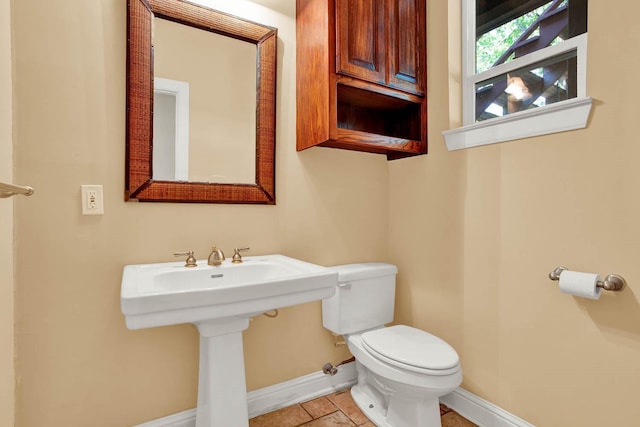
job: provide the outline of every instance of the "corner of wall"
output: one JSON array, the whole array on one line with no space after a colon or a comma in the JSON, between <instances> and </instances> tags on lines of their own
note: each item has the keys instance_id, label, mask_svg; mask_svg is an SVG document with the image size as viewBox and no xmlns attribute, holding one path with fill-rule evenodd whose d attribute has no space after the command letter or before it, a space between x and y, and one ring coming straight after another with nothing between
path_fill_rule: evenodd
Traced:
<instances>
[{"instance_id":1,"label":"corner of wall","mask_svg":"<svg viewBox=\"0 0 640 427\"><path fill-rule=\"evenodd\" d=\"M7 426L14 426L15 402L14 338L14 316L13 221L13 199L0 199L0 235L5 237L0 240L0 262L2 266L0 270L0 348L4 349L0 353L0 425ZM12 96L11 19L11 0L0 0L0 93L9 95L0 97L0 181L12 183L13 173L12 107Z\"/></svg>"}]
</instances>

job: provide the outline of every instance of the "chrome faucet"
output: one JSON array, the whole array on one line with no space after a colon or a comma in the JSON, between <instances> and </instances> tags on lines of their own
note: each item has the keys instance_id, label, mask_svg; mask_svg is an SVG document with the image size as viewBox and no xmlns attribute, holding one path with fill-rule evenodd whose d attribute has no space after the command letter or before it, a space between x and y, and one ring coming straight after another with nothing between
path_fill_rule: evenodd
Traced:
<instances>
[{"instance_id":1,"label":"chrome faucet","mask_svg":"<svg viewBox=\"0 0 640 427\"><path fill-rule=\"evenodd\" d=\"M217 266L221 265L225 258L223 251L219 249L214 245L212 247L212 251L209 256L208 259L208 265Z\"/></svg>"}]
</instances>

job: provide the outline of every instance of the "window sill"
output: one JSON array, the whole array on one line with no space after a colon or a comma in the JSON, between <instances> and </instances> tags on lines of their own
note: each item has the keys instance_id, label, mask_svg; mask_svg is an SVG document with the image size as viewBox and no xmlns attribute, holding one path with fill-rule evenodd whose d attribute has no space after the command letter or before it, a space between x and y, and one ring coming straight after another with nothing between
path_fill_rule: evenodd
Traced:
<instances>
[{"instance_id":1,"label":"window sill","mask_svg":"<svg viewBox=\"0 0 640 427\"><path fill-rule=\"evenodd\" d=\"M524 111L458 128L443 132L448 151L450 151L503 142L572 130L585 128L587 123L592 103L592 97L571 99L531 110Z\"/></svg>"}]
</instances>

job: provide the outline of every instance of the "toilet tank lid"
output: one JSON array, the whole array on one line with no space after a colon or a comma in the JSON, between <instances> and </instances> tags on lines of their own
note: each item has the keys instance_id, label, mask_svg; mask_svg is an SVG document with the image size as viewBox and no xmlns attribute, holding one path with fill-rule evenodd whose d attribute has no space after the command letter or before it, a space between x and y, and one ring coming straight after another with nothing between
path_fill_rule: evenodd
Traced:
<instances>
[{"instance_id":1,"label":"toilet tank lid","mask_svg":"<svg viewBox=\"0 0 640 427\"><path fill-rule=\"evenodd\" d=\"M382 277L397 274L398 269L396 265L385 263L359 263L355 264L349 264L330 267L332 269L338 272L338 281L342 282L365 279L376 277Z\"/></svg>"}]
</instances>

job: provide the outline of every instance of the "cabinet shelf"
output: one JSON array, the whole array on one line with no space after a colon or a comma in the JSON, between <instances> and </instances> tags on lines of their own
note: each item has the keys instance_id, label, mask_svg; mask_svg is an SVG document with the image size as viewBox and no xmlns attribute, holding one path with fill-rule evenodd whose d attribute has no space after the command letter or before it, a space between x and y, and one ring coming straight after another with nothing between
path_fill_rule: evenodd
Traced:
<instances>
[{"instance_id":1,"label":"cabinet shelf","mask_svg":"<svg viewBox=\"0 0 640 427\"><path fill-rule=\"evenodd\" d=\"M377 94L338 83L337 88L337 128L361 131L396 138L415 140L420 140L420 122L421 104L419 104L385 95Z\"/></svg>"}]
</instances>

